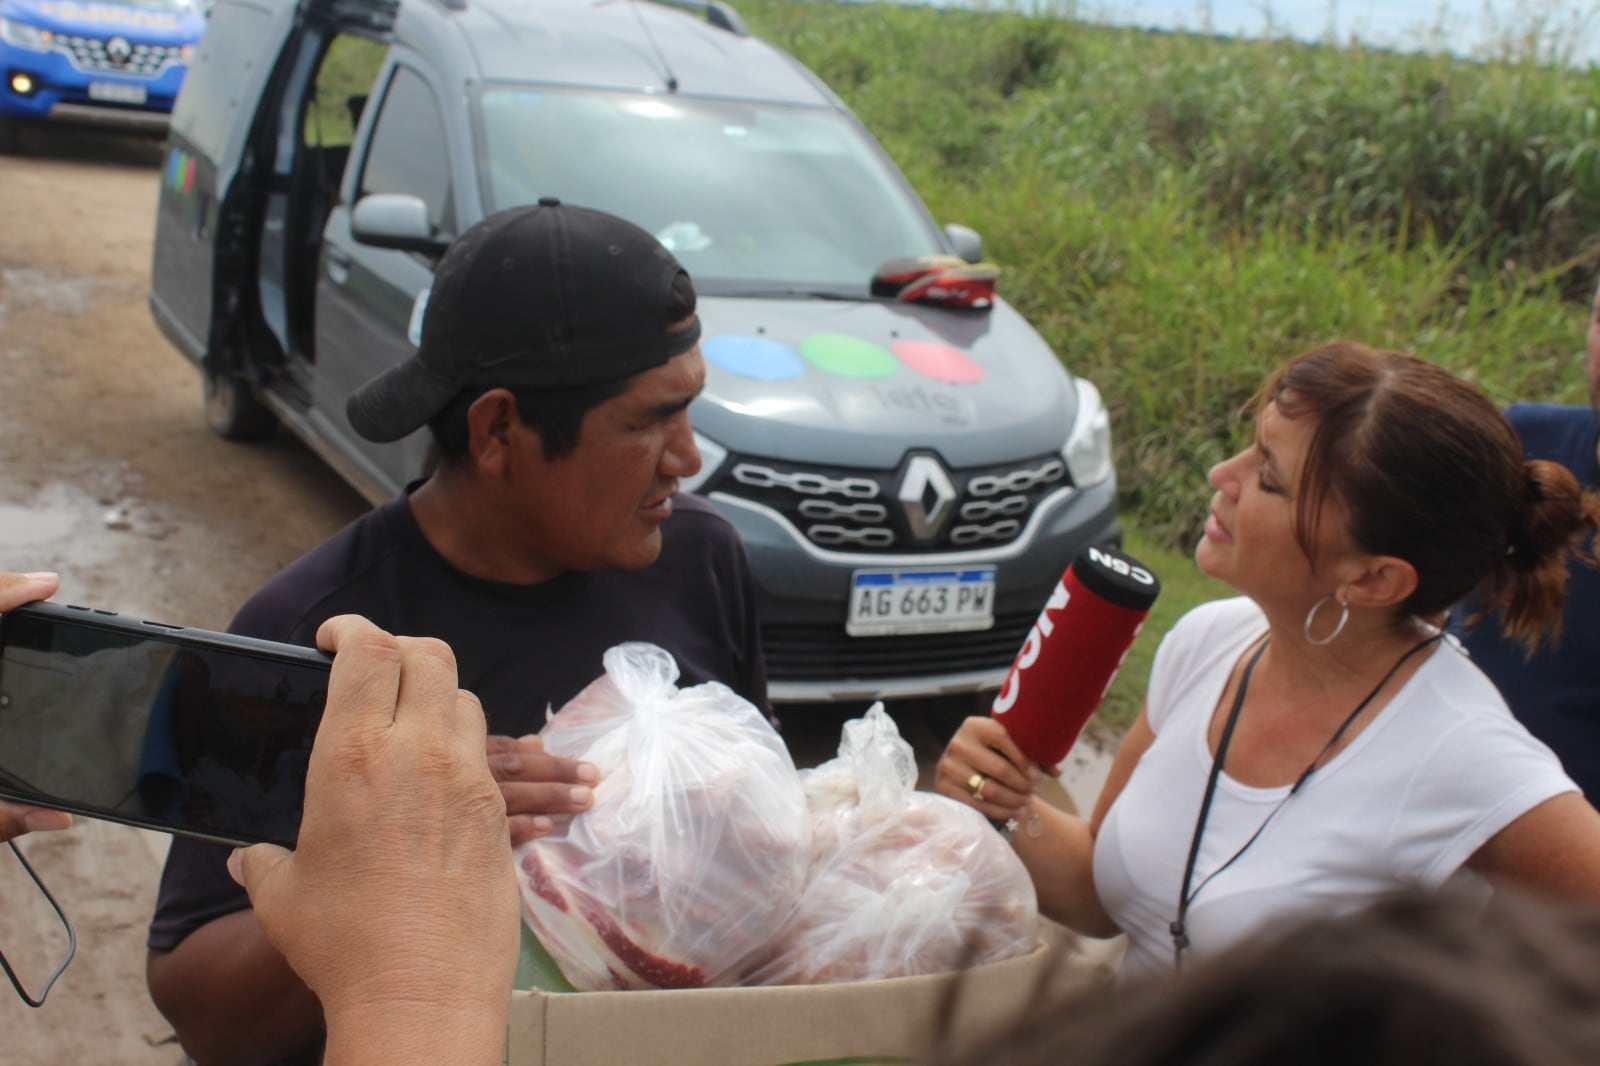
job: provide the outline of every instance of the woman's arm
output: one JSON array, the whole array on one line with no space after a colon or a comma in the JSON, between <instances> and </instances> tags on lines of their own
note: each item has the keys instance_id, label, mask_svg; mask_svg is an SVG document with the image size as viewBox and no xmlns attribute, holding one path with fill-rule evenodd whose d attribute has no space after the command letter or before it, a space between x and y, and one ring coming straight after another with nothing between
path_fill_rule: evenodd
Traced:
<instances>
[{"instance_id":1,"label":"woman's arm","mask_svg":"<svg viewBox=\"0 0 1600 1066\"><path fill-rule=\"evenodd\" d=\"M1494 880L1512 884L1549 896L1600 903L1600 813L1579 793L1566 793L1547 800L1520 816L1485 843L1468 861L1467 866Z\"/></svg>"},{"instance_id":2,"label":"woman's arm","mask_svg":"<svg viewBox=\"0 0 1600 1066\"><path fill-rule=\"evenodd\" d=\"M1154 738L1143 712L1121 743L1090 820L1068 814L1044 802L1032 803L1040 771L1022 754L1001 724L988 716L965 719L937 766L936 787L939 792L975 808L993 820L1016 818L1018 826L1011 840L1035 884L1042 914L1086 936L1109 937L1121 932L1105 910L1094 887L1092 865L1094 838L1104 817ZM974 773L983 775L981 800L974 796L970 786Z\"/></svg>"}]
</instances>

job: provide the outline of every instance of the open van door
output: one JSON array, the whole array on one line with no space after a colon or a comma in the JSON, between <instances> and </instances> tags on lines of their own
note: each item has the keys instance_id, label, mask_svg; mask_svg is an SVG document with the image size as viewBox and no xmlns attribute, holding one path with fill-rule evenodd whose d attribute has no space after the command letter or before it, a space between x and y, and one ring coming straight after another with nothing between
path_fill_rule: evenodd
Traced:
<instances>
[{"instance_id":1,"label":"open van door","mask_svg":"<svg viewBox=\"0 0 1600 1066\"><path fill-rule=\"evenodd\" d=\"M153 245L151 311L166 337L204 372L207 419L222 436L243 439L264 436L275 424L272 414L257 398L256 388L278 379L288 362L293 336L287 301L262 284L261 265L265 254L270 267L281 255L263 229L269 197L293 163L281 156L297 142L305 92L329 39L342 32L385 42L392 33L399 0L303 0L297 5L267 0L220 0L213 9L176 104L166 147Z\"/></svg>"}]
</instances>

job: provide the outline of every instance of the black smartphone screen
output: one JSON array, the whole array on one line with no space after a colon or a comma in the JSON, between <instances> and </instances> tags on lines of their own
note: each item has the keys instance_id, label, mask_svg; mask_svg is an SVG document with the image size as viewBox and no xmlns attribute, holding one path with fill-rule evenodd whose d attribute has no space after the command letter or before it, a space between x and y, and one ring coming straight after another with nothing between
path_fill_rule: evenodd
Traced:
<instances>
[{"instance_id":1,"label":"black smartphone screen","mask_svg":"<svg viewBox=\"0 0 1600 1066\"><path fill-rule=\"evenodd\" d=\"M235 843L268 841L292 846L298 834L310 748L328 693L328 659L315 651L193 630L163 627L78 608L38 605L0 615L0 795L147 827Z\"/></svg>"}]
</instances>

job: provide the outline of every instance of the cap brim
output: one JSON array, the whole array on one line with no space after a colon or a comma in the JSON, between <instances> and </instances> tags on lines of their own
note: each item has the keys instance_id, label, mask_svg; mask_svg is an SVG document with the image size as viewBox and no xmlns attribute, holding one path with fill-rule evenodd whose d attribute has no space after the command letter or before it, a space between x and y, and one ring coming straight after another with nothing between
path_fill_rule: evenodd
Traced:
<instances>
[{"instance_id":1,"label":"cap brim","mask_svg":"<svg viewBox=\"0 0 1600 1066\"><path fill-rule=\"evenodd\" d=\"M346 411L350 424L363 438L380 443L396 441L423 427L429 419L444 409L459 391L460 385L442 379L429 372L417 358L413 357L381 374L358 389L347 400Z\"/></svg>"}]
</instances>

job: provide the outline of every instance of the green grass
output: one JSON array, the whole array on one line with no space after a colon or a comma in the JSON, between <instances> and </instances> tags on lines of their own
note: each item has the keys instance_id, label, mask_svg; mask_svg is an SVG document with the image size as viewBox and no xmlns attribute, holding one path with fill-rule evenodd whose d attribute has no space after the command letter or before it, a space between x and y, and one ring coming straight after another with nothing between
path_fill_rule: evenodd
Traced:
<instances>
[{"instance_id":1,"label":"green grass","mask_svg":"<svg viewBox=\"0 0 1600 1066\"><path fill-rule=\"evenodd\" d=\"M1053 18L932 8L760 0L739 5L754 28L822 74L886 146L940 220L972 224L1003 269L1000 290L1032 319L1066 365L1100 384L1113 414L1125 511L1133 523L1170 548L1193 541L1203 517L1203 494L1186 491L1199 471L1237 447L1243 430L1234 415L1269 368L1298 351L1341 336L1408 350L1467 374L1503 403L1522 396L1581 401L1582 308L1596 262L1592 239L1600 221L1600 76L1517 59L1478 63L1359 50L1110 29Z\"/></svg>"}]
</instances>

